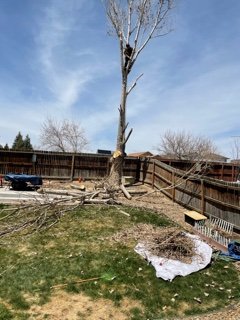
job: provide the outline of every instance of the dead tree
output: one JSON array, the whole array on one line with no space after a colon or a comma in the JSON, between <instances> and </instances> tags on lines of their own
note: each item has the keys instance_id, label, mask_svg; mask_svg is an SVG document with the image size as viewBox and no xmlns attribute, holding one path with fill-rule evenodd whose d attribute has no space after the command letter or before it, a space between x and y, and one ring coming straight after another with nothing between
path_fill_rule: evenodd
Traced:
<instances>
[{"instance_id":1,"label":"dead tree","mask_svg":"<svg viewBox=\"0 0 240 320\"><path fill-rule=\"evenodd\" d=\"M47 118L42 125L40 137L41 144L45 149L53 151L69 152L73 152L75 153L83 151L88 144L85 134L84 129L76 122L66 119L58 123L55 119Z\"/></svg>"},{"instance_id":2,"label":"dead tree","mask_svg":"<svg viewBox=\"0 0 240 320\"><path fill-rule=\"evenodd\" d=\"M239 162L240 156L240 136L235 136L231 137L234 138L234 139L231 145L232 148L231 148L232 153L232 157L235 161Z\"/></svg>"},{"instance_id":3,"label":"dead tree","mask_svg":"<svg viewBox=\"0 0 240 320\"><path fill-rule=\"evenodd\" d=\"M193 161L197 162L210 160L214 161L214 154L216 153L217 149L214 144L209 138L201 136L194 136L192 133L184 131L184 130L176 132L171 130L168 130L162 135L160 143L157 149L163 157L167 157L172 159Z\"/></svg>"},{"instance_id":4,"label":"dead tree","mask_svg":"<svg viewBox=\"0 0 240 320\"><path fill-rule=\"evenodd\" d=\"M121 99L119 109L119 117L116 150L112 158L112 165L109 177L109 181L114 185L120 186L121 181L124 157L126 144L132 132L132 129L127 133L128 124L126 120L126 111L128 94L132 91L143 74L139 75L129 87L128 84L128 77L139 55L147 45L151 39L162 36L170 32L169 24L167 23L170 10L173 8L173 0L127 0L123 1L119 0L103 0L105 5L106 13L110 23L110 30L112 35L116 36L119 42L121 69Z\"/></svg>"}]
</instances>

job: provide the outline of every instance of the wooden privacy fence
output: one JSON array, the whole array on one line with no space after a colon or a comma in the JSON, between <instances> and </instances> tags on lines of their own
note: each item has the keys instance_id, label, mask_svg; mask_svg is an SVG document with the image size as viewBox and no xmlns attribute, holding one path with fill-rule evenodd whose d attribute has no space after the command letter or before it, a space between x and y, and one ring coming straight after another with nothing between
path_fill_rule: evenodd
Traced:
<instances>
[{"instance_id":1,"label":"wooden privacy fence","mask_svg":"<svg viewBox=\"0 0 240 320\"><path fill-rule=\"evenodd\" d=\"M220 180L229 181L231 182L240 179L240 164L233 163L219 162L207 161L207 164L205 174L209 177ZM181 160L171 159L165 159L157 156L153 158L171 166L177 169L185 171L189 170L195 163L194 161ZM206 162L202 161L202 165L206 165ZM201 163L199 163L200 167Z\"/></svg>"},{"instance_id":2,"label":"wooden privacy fence","mask_svg":"<svg viewBox=\"0 0 240 320\"><path fill-rule=\"evenodd\" d=\"M224 220L234 225L235 229L240 230L240 184L222 181L195 174L189 174L184 171L179 170L157 160L148 160L140 160L140 181L160 190L174 201L190 209L196 210L198 212L209 217L210 215Z\"/></svg>"},{"instance_id":3,"label":"wooden privacy fence","mask_svg":"<svg viewBox=\"0 0 240 320\"><path fill-rule=\"evenodd\" d=\"M207 216L211 215L224 220L234 225L234 228L240 230L240 184L221 181L209 177L192 174L189 177L189 164L184 171L157 160L150 159L125 158L124 169L123 175L128 176L132 176L138 181L149 184L154 187L159 189L174 201L186 207L197 211ZM72 180L81 177L85 179L93 179L105 177L109 172L111 164L109 155L93 154L81 153L83 154L62 153L39 151L28 152L0 150L0 176L11 172L15 173L36 174L49 179L65 179ZM223 166L220 164L216 164L218 169ZM231 173L237 172L235 166ZM222 178L224 171L221 171Z\"/></svg>"},{"instance_id":4,"label":"wooden privacy fence","mask_svg":"<svg viewBox=\"0 0 240 320\"><path fill-rule=\"evenodd\" d=\"M27 152L17 151L10 151L0 150L0 176L9 173L19 173L40 175L44 178L53 179L67 179L71 180L80 178L89 179L103 178L109 173L110 167L110 155L92 154L88 154L84 153L80 154L48 152L38 151ZM124 168L124 175L131 176L138 180L138 163L140 162L132 158L126 158Z\"/></svg>"}]
</instances>

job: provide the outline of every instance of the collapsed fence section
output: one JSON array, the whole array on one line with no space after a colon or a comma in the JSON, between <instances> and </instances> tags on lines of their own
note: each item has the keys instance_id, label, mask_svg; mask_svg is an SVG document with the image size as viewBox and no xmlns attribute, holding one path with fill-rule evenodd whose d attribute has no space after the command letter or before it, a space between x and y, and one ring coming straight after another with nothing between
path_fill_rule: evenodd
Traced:
<instances>
[{"instance_id":1,"label":"collapsed fence section","mask_svg":"<svg viewBox=\"0 0 240 320\"><path fill-rule=\"evenodd\" d=\"M195 165L187 171L178 170L166 164L156 160L144 159L146 160L141 160L140 173L140 180L144 183L148 184L162 192L174 201L190 209L197 211L204 215L219 218L232 224L236 230L240 230L240 184L221 181L201 175L199 170L196 174Z\"/></svg>"}]
</instances>

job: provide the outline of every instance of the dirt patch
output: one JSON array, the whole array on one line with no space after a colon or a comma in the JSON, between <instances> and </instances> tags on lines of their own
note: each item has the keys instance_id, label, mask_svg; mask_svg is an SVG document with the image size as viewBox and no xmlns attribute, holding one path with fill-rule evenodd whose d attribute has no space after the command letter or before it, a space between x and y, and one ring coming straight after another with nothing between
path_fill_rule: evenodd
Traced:
<instances>
[{"instance_id":1,"label":"dirt patch","mask_svg":"<svg viewBox=\"0 0 240 320\"><path fill-rule=\"evenodd\" d=\"M90 181L81 181L83 180L77 181L79 180L74 181L70 181L52 180L48 180L44 179L43 184L43 188L49 188L61 190L72 190L72 185L77 187L84 186L88 191L92 191L97 183Z\"/></svg>"},{"instance_id":2,"label":"dirt patch","mask_svg":"<svg viewBox=\"0 0 240 320\"><path fill-rule=\"evenodd\" d=\"M51 320L77 320L81 319L94 320L108 320L110 319L127 320L130 318L130 310L133 308L137 308L142 309L141 305L137 302L129 299L125 299L121 302L120 306L115 306L113 302L109 300L100 298L101 299L94 300L82 294L68 294L65 292L59 292L54 295L50 301L42 306L33 306L30 311L30 319L40 320L44 318Z\"/></svg>"}]
</instances>

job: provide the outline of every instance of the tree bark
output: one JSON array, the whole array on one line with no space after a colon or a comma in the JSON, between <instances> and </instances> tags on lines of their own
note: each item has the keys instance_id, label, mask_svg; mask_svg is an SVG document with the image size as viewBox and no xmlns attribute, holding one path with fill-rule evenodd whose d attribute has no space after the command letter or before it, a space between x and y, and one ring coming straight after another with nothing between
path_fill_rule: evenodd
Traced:
<instances>
[{"instance_id":1,"label":"tree bark","mask_svg":"<svg viewBox=\"0 0 240 320\"><path fill-rule=\"evenodd\" d=\"M120 46L120 55L122 78L121 101L119 112L119 117L117 141L116 150L112 158L110 173L108 177L108 182L114 186L120 187L125 154L125 148L127 141L131 134L132 128L126 137L126 103L128 95L136 85L137 81L143 75L139 75L129 90L127 88L128 76L139 55L147 45L151 39L165 34L166 28L168 34L168 28L166 27L166 20L169 12L173 5L174 0L130 0L126 1L110 0L104 0L107 15L113 30L110 30L117 36ZM127 50L130 46L131 52L130 56Z\"/></svg>"},{"instance_id":2,"label":"tree bark","mask_svg":"<svg viewBox=\"0 0 240 320\"><path fill-rule=\"evenodd\" d=\"M118 130L116 147L116 151L115 151L111 160L111 164L112 164L109 177L109 182L113 185L120 186L123 173L123 167L125 155L125 148L126 142L125 138L126 124L126 112L127 90L128 70L126 69L122 66L122 84L121 99L121 103L119 109L119 115Z\"/></svg>"}]
</instances>

